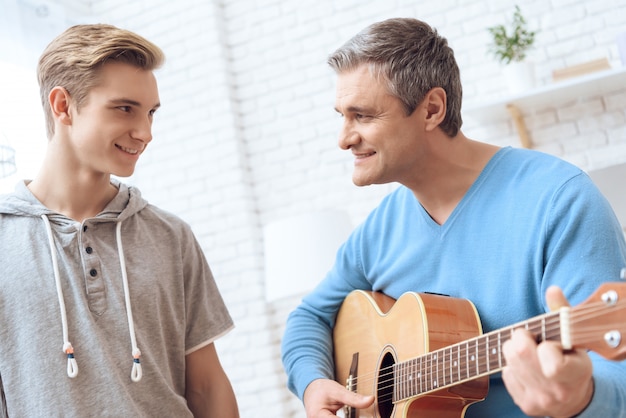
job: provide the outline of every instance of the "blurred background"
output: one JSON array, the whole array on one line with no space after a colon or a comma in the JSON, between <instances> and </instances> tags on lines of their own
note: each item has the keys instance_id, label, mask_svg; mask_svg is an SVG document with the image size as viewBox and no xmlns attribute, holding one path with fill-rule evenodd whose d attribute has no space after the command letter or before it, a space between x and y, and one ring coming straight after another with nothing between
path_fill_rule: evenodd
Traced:
<instances>
[{"instance_id":1,"label":"blurred background","mask_svg":"<svg viewBox=\"0 0 626 418\"><path fill-rule=\"evenodd\" d=\"M492 53L490 27L511 22L516 2L507 0L441 0L436 2L395 0L0 0L0 193L11 191L18 179L34 177L47 143L35 74L36 59L50 40L72 24L106 22L138 32L162 47L168 57L165 66L157 72L162 106L155 119L154 138L132 177L123 180L139 187L149 201L180 216L193 227L236 323L236 329L215 343L238 398L242 417L304 417L300 401L287 391L280 356L280 341L287 315L329 268L337 246L395 184L358 188L351 183L352 157L335 144L340 120L333 109L335 76L325 63L328 55L358 31L373 22L391 17L417 17L435 26L454 48L464 84L464 131L469 137L502 146L529 147L564 158L588 172L607 195L625 226L626 144L626 72L625 61L626 0L529 0L518 3L530 30L535 32L535 40L524 61L534 73L525 86L513 86L507 75L511 67L500 63Z\"/></svg>"}]
</instances>

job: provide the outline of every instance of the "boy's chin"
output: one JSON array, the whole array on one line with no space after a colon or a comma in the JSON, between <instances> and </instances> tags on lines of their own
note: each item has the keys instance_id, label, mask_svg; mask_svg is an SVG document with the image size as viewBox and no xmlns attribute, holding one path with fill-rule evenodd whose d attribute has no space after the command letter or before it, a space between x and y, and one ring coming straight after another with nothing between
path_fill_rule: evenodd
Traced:
<instances>
[{"instance_id":1,"label":"boy's chin","mask_svg":"<svg viewBox=\"0 0 626 418\"><path fill-rule=\"evenodd\" d=\"M134 166L132 169L116 170L110 174L112 175L119 178L127 178L133 175L135 170Z\"/></svg>"}]
</instances>

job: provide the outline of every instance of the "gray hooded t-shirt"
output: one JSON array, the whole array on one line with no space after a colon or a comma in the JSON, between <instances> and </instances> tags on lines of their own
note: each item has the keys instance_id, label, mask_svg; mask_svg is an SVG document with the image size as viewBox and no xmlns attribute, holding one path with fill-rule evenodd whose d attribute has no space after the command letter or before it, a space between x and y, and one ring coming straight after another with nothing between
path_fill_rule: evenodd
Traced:
<instances>
[{"instance_id":1,"label":"gray hooded t-shirt","mask_svg":"<svg viewBox=\"0 0 626 418\"><path fill-rule=\"evenodd\" d=\"M232 328L233 322L225 306L202 251L189 226L179 218L147 203L136 188L112 181L120 191L101 213L80 223L47 209L30 192L22 181L14 193L0 197L0 417L84 417L89 416L178 417L191 416L185 400L185 355L209 344ZM140 381L131 380L133 365L133 338L141 353L140 360L143 375ZM72 379L68 375L67 342L71 343L78 372ZM128 298L124 290L124 274L128 284ZM131 306L132 322L128 315L127 306Z\"/></svg>"}]
</instances>

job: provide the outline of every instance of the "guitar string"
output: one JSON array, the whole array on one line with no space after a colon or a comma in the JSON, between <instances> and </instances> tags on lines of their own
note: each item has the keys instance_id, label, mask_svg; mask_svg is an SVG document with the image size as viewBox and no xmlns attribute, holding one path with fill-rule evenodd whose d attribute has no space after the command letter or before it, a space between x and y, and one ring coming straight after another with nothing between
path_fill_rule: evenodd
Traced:
<instances>
[{"instance_id":1,"label":"guitar string","mask_svg":"<svg viewBox=\"0 0 626 418\"><path fill-rule=\"evenodd\" d=\"M444 379L444 386L452 385L468 379L467 372L464 378L450 379L447 383L444 377L448 376L448 368L445 363L450 361L450 357L451 347L449 346L432 352L425 355L423 357L431 356L434 354L443 353L444 361L444 365L435 369L427 369L426 372L420 375L420 379L426 380L427 383L436 381L431 377L437 375L441 371L443 375ZM482 337L493 336L494 332L475 338L477 339L476 343L472 348L472 350L477 349L479 350L478 355L478 365L476 371L478 373L482 367L485 371L482 375L491 373L492 372L500 370L504 365L501 366L499 362L498 367L492 368L491 361L480 361L485 351L487 344L486 338L479 338ZM551 327L559 318L558 317L543 317L547 320L545 329L535 320L534 325L528 328L531 332L540 331L545 333L547 339L553 338L559 335L560 327L552 328ZM476 361L466 362L468 361L463 361L460 363L454 366L458 368L465 368L466 372L470 368L468 364L472 364L471 369L473 373ZM409 371L403 370L398 372L401 377L410 374L408 375L414 374L417 370L409 366ZM421 392L429 392L437 389L439 385L427 385L426 390L422 390ZM393 374L388 373L383 377L387 377L387 382L393 382L393 379L389 379L388 376ZM578 323L576 313L572 319L572 323L577 322ZM387 389L393 385L385 387L381 387L381 389ZM485 340L482 344L485 347L481 347L481 341L479 340ZM406 364L411 361L399 363L400 364ZM510 329L515 329L517 326L507 328ZM496 334L506 329L495 332ZM438 360L430 360L431 364L434 361ZM489 368L487 368L487 363L489 362ZM410 387L407 389L411 390L414 388ZM481 375L479 374L474 377L478 377ZM459 375L459 372L453 374ZM502 337L500 341L502 344ZM520 323L524 325L526 323ZM556 335L554 332L556 329ZM501 361L504 359L498 359Z\"/></svg>"},{"instance_id":2,"label":"guitar string","mask_svg":"<svg viewBox=\"0 0 626 418\"><path fill-rule=\"evenodd\" d=\"M471 348L475 349L477 344L481 344L483 340L485 345L489 342L487 337L492 337L499 333L501 334L505 331L510 331L517 328L521 325L525 326L531 321L527 321L515 325L475 337L469 340L439 349L425 354L421 357L427 357L440 352L444 354L444 356L448 356L447 352L449 352L451 348L467 345L473 341L477 343ZM549 326L559 321L557 316L548 317L543 317L550 323L546 322L547 327L546 327L545 331L547 339L554 338L553 331L557 330L557 337L560 330L560 324L555 328L550 328ZM542 325L535 320L529 329L531 331L542 331ZM363 377L367 375L362 375L359 377ZM500 343L503 342L501 337ZM573 318L575 321L576 317Z\"/></svg>"},{"instance_id":3,"label":"guitar string","mask_svg":"<svg viewBox=\"0 0 626 418\"><path fill-rule=\"evenodd\" d=\"M417 393L407 392L415 389L412 387L403 387L402 390L398 390L395 392L402 391L405 393L409 393L408 397L403 395L399 399L405 399L427 392L434 391L441 388L436 385L431 386L426 388L426 390L422 390L418 393ZM487 368L486 362L483 362L478 365L479 368L476 370L480 370L481 365L484 368L485 372L473 377L479 377L482 375L487 375L499 370L504 366L499 366L491 370ZM447 352L451 352L450 347L446 347L443 349L437 350L429 354L437 353L435 352L440 351L444 353L444 365L446 360L450 358ZM554 337L555 328L547 329L544 330L546 335L546 339L550 339L550 336ZM467 380L467 378L452 382L445 382L443 386L446 387L455 384L459 383L464 380ZM393 396L393 393L388 393L385 395L380 397L378 401L385 401L389 399L389 396ZM536 330L539 331L544 327L535 326L528 329L532 332ZM445 376L447 373L447 368L445 366L440 368ZM577 322L581 322L577 318L576 314L572 319L572 323ZM462 363L459 367L467 366L467 363ZM389 389L392 385L385 387L380 388L382 389ZM438 372L438 370L431 372L431 376ZM559 327L555 327L557 332L556 336L558 336ZM407 374L406 370L400 372L400 374ZM415 369L408 371L408 373L414 373ZM388 382L393 382L393 379L387 379ZM553 325L554 321L551 321L549 326ZM551 319L558 319L558 317ZM428 371L426 375L428 378ZM433 379L430 377L429 381ZM594 332L595 335L598 332ZM485 334L485 336L489 334Z\"/></svg>"},{"instance_id":4,"label":"guitar string","mask_svg":"<svg viewBox=\"0 0 626 418\"><path fill-rule=\"evenodd\" d=\"M473 352L472 355L474 355L478 344L480 347L480 340L490 335L497 335L494 333L489 333L463 342L459 344L442 348L425 354L419 357L380 369L383 373L379 374L381 378L387 378L387 381L391 381L390 377L392 377L397 374L393 370L394 367L399 364L406 364L412 361L416 361L422 359L426 362L438 361L432 357L436 358L443 353L444 357L448 355L444 351L450 351L450 349L456 347L458 352L467 351L467 347L471 346ZM364 380L367 382L373 381L376 374L375 372L367 374L360 375L352 380L357 384ZM466 355L464 355L458 367L468 369L470 364L474 364L476 360L468 360ZM433 375L437 373L437 371L427 367L425 371L419 370L420 376L423 380L425 376L429 376L429 373ZM501 337L500 343L502 343L508 339L508 337L504 338ZM478 352L479 355L485 352L483 348L482 350ZM505 330L505 329L498 331L502 334Z\"/></svg>"},{"instance_id":5,"label":"guitar string","mask_svg":"<svg viewBox=\"0 0 626 418\"><path fill-rule=\"evenodd\" d=\"M500 370L505 364L500 350L497 351L499 364L491 367L490 357L487 353L487 338L475 338L474 345L469 347L474 359L468 358L466 354L455 366L459 370L455 373L448 373L449 367L445 365L450 357L450 347L442 348L427 354L423 357L435 357L425 361L430 363L430 367L427 366L424 372L418 372L418 382L414 381L398 386L395 382L395 375L399 381L406 381L405 377L412 374L419 369L407 372L401 370L397 373L393 372L385 374L386 379L381 382L385 385L380 387L381 392L395 387L400 400L409 398L420 394L438 390L467 380L471 380ZM392 390L379 397L379 402L385 402L393 399L394 394ZM469 345L464 344L456 352L466 351ZM541 326L530 326L529 331L541 330ZM484 337L492 336L498 333L491 333L481 336ZM501 338L500 343L507 341L509 337ZM411 360L399 364L411 363ZM438 360L443 358L443 364ZM500 333L506 331L501 329Z\"/></svg>"},{"instance_id":6,"label":"guitar string","mask_svg":"<svg viewBox=\"0 0 626 418\"><path fill-rule=\"evenodd\" d=\"M413 386L405 386L399 389L396 387L396 393L400 392L399 400L407 399L420 394L438 390L441 389L441 385L435 384L428 385L425 389L421 388L421 390L417 392L417 384L413 383ZM486 362L478 363L478 367L476 370L476 376L468 376L474 378L487 375L500 370L504 365L488 370ZM379 397L379 402L386 402L393 399L394 392L387 392ZM451 386L469 378L466 377L456 381L444 382L443 387ZM425 375L424 380L428 377L427 383L435 380L431 377L436 374L439 370L435 370L429 375L429 371ZM387 379L387 381L383 381L383 383L392 382L391 385L381 387L381 391L393 387L393 379ZM440 369L444 375L447 373L447 367L441 367ZM529 331L539 330L539 327L530 327ZM482 366L484 372L478 374L478 372ZM462 363L461 367L466 366L468 363ZM398 373L402 374L406 374L406 370ZM446 352L443 357L449 358ZM413 370L408 373L412 373L415 371ZM548 333L546 330L546 337ZM450 351L449 349L444 351Z\"/></svg>"},{"instance_id":7,"label":"guitar string","mask_svg":"<svg viewBox=\"0 0 626 418\"><path fill-rule=\"evenodd\" d=\"M539 336L545 335L545 341L560 337L560 317L557 311L532 319L458 343L425 354L419 357L380 369L379 380L384 386L379 386L378 392L396 387L397 391L412 392L409 396L403 399L442 388L435 377L441 373L445 387L498 371L505 366L501 351L501 344L510 338L505 334L509 334L515 329L522 327L527 328L530 332ZM571 311L570 323L574 325L588 319L591 314L601 315L605 309L605 304L598 302L579 307ZM499 342L497 346L498 366L494 369L487 353L487 344L491 341L490 337L498 336L500 333ZM376 380L377 372L371 372L357 377L352 380L356 387L360 382L364 384ZM394 383L394 376L403 377L410 376L413 383L405 384L402 389L398 389ZM431 367L421 370L411 366L418 360L431 362ZM468 361L467 354L462 355L461 351L466 350L472 344L471 350L476 352L474 360ZM446 362L450 363L450 354L455 354L461 358L456 365L446 366ZM586 341L585 332L576 331L576 337L582 341ZM386 401L393 393L386 392L378 401ZM397 365L405 365L405 369L395 373L393 368ZM592 326L587 333L597 334L597 328ZM460 371L453 373L447 373L453 366ZM443 355L443 366L439 362L440 355ZM411 377L417 373L418 383ZM425 386L425 390L416 391L419 382L420 390ZM479 373L472 377L468 372ZM464 375L464 378L454 378L454 376ZM432 362L436 363L436 368L432 367ZM481 375L480 369L485 370Z\"/></svg>"}]
</instances>

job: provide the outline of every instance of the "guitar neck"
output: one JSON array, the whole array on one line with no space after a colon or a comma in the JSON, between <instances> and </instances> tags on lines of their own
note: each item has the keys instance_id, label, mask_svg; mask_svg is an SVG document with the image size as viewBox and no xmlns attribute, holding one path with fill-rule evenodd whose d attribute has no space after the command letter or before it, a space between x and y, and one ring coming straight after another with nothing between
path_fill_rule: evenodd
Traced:
<instances>
[{"instance_id":1,"label":"guitar neck","mask_svg":"<svg viewBox=\"0 0 626 418\"><path fill-rule=\"evenodd\" d=\"M524 328L536 336L538 341L552 340L561 342L562 338L561 331L561 314L567 311L548 313L514 325L491 332L472 339L430 352L426 354L394 365L394 382L393 401L398 402L412 397L448 387L483 376L489 375L500 371L505 365L505 361L502 351L502 344L509 339L514 329ZM563 347L568 348L569 344L565 343ZM565 331L563 337L568 337Z\"/></svg>"}]
</instances>

